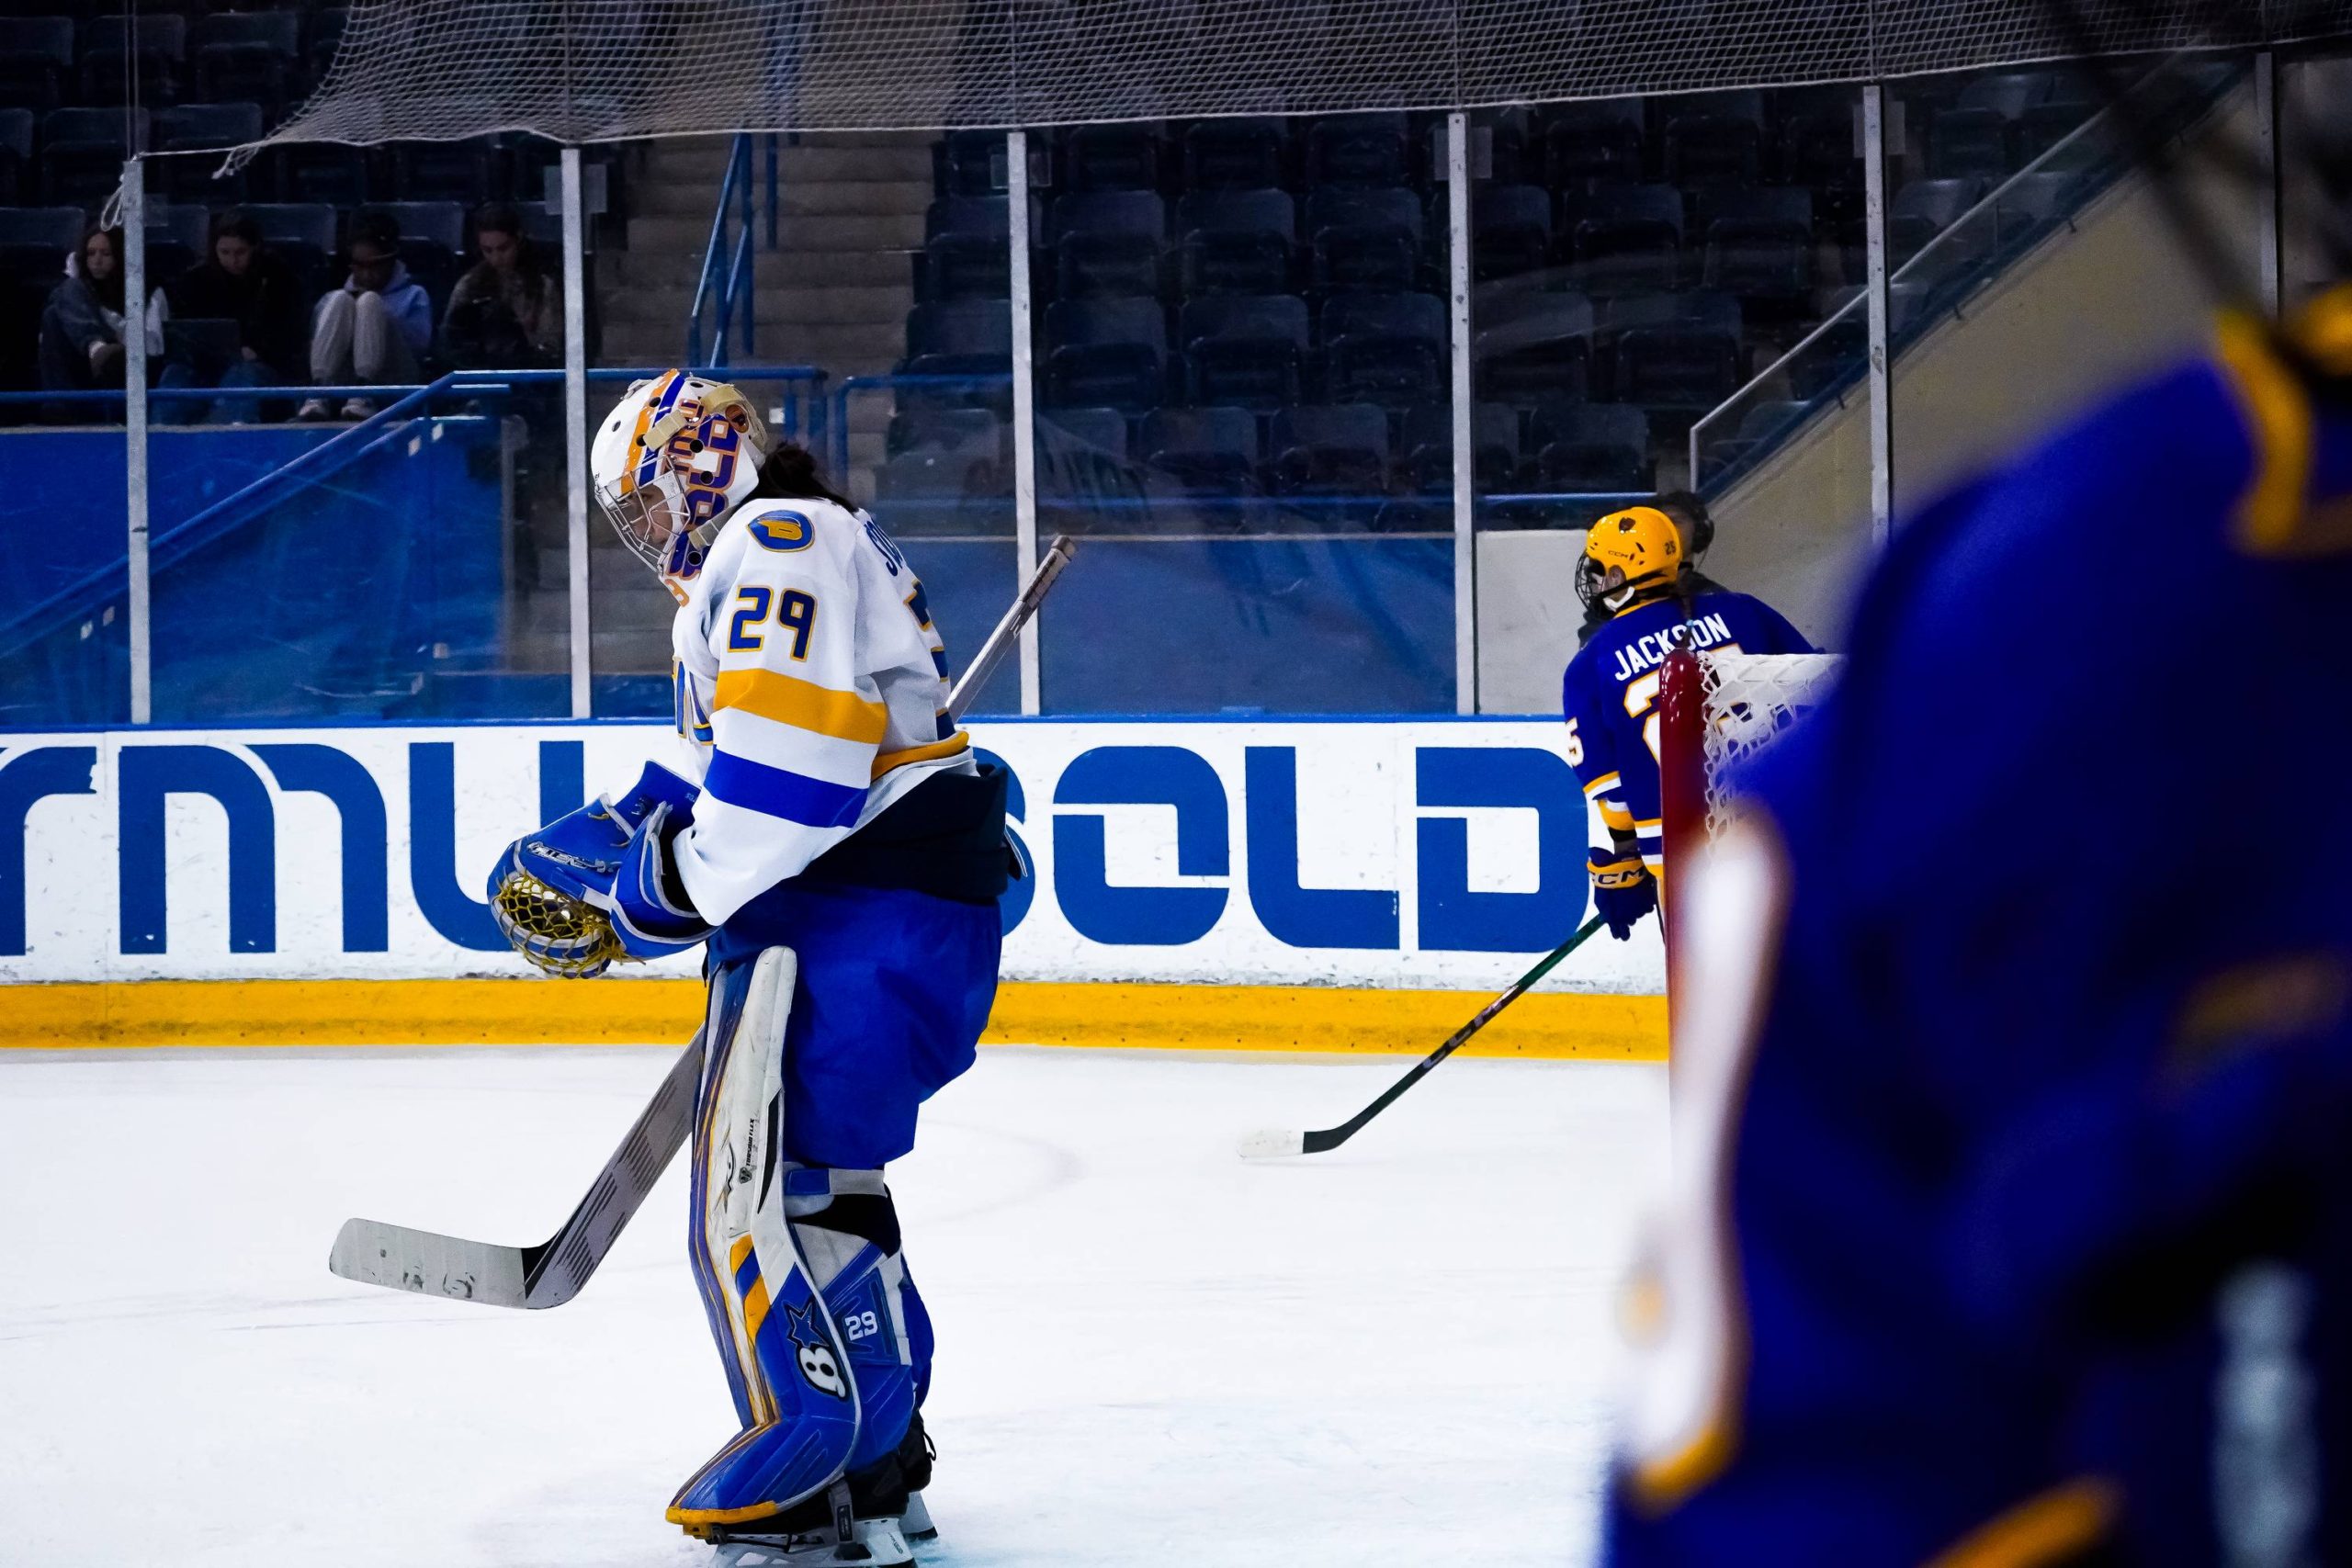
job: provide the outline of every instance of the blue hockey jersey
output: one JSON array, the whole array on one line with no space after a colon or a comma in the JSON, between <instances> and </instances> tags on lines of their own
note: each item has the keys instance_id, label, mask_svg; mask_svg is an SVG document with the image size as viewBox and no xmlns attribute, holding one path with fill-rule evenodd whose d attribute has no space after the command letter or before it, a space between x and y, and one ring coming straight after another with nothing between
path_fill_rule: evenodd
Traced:
<instances>
[{"instance_id":1,"label":"blue hockey jersey","mask_svg":"<svg viewBox=\"0 0 2352 1568\"><path fill-rule=\"evenodd\" d=\"M2330 402L2248 322L2226 325L2219 355L2161 375L1909 523L1878 567L1856 620L1848 673L1820 709L1747 770L1754 826L1725 841L1714 931L1747 934L1691 956L1707 981L1675 1010L1677 1204L1649 1242L1631 1300L1642 1369L1609 1514L1609 1561L1624 1568L1672 1563L2061 1563L2100 1550L2136 1563L2352 1562L2352 816L2335 796L2352 766L2344 711L2344 631L2352 612L2352 293L2314 313L2307 352L2338 378Z\"/></svg>"},{"instance_id":2,"label":"blue hockey jersey","mask_svg":"<svg viewBox=\"0 0 2352 1568\"><path fill-rule=\"evenodd\" d=\"M1690 600L1658 599L1627 609L1605 624L1569 662L1563 678L1563 710L1567 730L1567 758L1584 790L1612 830L1637 833L1645 860L1654 875L1662 864L1657 703L1663 665L1675 648L1757 654L1808 653L1817 651L1792 624L1765 604L1747 594L1719 590L1698 594Z\"/></svg>"}]
</instances>

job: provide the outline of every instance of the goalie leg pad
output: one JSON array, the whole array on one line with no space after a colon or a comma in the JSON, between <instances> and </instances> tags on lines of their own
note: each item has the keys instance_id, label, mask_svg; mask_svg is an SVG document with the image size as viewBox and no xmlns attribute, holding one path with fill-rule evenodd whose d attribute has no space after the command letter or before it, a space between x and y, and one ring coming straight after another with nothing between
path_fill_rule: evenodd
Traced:
<instances>
[{"instance_id":1,"label":"goalie leg pad","mask_svg":"<svg viewBox=\"0 0 2352 1568\"><path fill-rule=\"evenodd\" d=\"M744 1428L686 1482L669 1506L669 1520L703 1536L776 1515L834 1486L859 1446L862 1411L847 1350L817 1280L841 1275L855 1259L832 1260L821 1276L803 1255L786 1206L797 1170L781 1155L783 1044L798 967L792 949L774 946L749 963L723 964L714 977L693 1164L692 1254L697 1278Z\"/></svg>"},{"instance_id":2,"label":"goalie leg pad","mask_svg":"<svg viewBox=\"0 0 2352 1568\"><path fill-rule=\"evenodd\" d=\"M801 1251L846 1346L848 1369L862 1409L859 1438L847 1467L858 1472L896 1452L913 1417L919 1383L928 1379L928 1343L918 1356L896 1212L880 1171L803 1168L788 1172L785 1205Z\"/></svg>"}]
</instances>

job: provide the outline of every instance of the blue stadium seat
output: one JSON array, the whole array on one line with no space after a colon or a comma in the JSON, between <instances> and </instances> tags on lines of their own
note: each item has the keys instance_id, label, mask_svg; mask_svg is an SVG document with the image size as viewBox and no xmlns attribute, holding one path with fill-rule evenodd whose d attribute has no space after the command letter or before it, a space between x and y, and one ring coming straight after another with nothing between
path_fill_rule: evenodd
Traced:
<instances>
[{"instance_id":1,"label":"blue stadium seat","mask_svg":"<svg viewBox=\"0 0 2352 1568\"><path fill-rule=\"evenodd\" d=\"M2052 84L2048 97L2025 108L2017 118L2015 155L2019 166L2031 163L2105 107L2105 99L2098 84L2069 73Z\"/></svg>"},{"instance_id":2,"label":"blue stadium seat","mask_svg":"<svg viewBox=\"0 0 2352 1568\"><path fill-rule=\"evenodd\" d=\"M1184 182L1191 190L1248 190L1281 186L1286 183L1288 125L1279 118L1243 117L1200 121L1185 129L1182 139Z\"/></svg>"},{"instance_id":3,"label":"blue stadium seat","mask_svg":"<svg viewBox=\"0 0 2352 1568\"><path fill-rule=\"evenodd\" d=\"M1146 190L1107 190L1068 195L1054 201L1048 220L1049 235L1055 247L1057 292L1066 300L1159 295L1161 282L1161 258L1165 243L1166 214L1160 197Z\"/></svg>"},{"instance_id":4,"label":"blue stadium seat","mask_svg":"<svg viewBox=\"0 0 2352 1568\"><path fill-rule=\"evenodd\" d=\"M1127 417L1114 408L1058 408L1040 414L1037 436L1041 446L1057 446L1069 448L1080 448L1117 459L1125 459L1129 449Z\"/></svg>"},{"instance_id":5,"label":"blue stadium seat","mask_svg":"<svg viewBox=\"0 0 2352 1568\"><path fill-rule=\"evenodd\" d=\"M69 16L16 17L6 24L5 41L0 41L0 101L36 111L51 110L62 103L74 60L74 23Z\"/></svg>"},{"instance_id":6,"label":"blue stadium seat","mask_svg":"<svg viewBox=\"0 0 2352 1568\"><path fill-rule=\"evenodd\" d=\"M1179 339L1185 355L1186 393L1191 402L1268 410L1301 400L1309 342L1308 310L1303 299L1283 295L1204 299L1189 302L1181 312Z\"/></svg>"},{"instance_id":7,"label":"blue stadium seat","mask_svg":"<svg viewBox=\"0 0 2352 1568\"><path fill-rule=\"evenodd\" d=\"M1539 404L1529 413L1529 446L1534 450L1530 477L1535 488L1555 492L1623 492L1649 491L1654 485L1654 467L1650 453L1648 416L1639 408L1624 405L1569 402Z\"/></svg>"},{"instance_id":8,"label":"blue stadium seat","mask_svg":"<svg viewBox=\"0 0 2352 1568\"><path fill-rule=\"evenodd\" d=\"M389 213L398 225L400 255L416 281L426 288L434 301L437 317L460 270L467 245L467 208L454 201L390 202L373 204L371 209Z\"/></svg>"},{"instance_id":9,"label":"blue stadium seat","mask_svg":"<svg viewBox=\"0 0 2352 1568\"><path fill-rule=\"evenodd\" d=\"M1259 489L1261 460L1257 416L1247 410L1228 407L1162 408L1142 420L1137 447L1149 468L1170 477L1189 491L1232 496L1246 494Z\"/></svg>"},{"instance_id":10,"label":"blue stadium seat","mask_svg":"<svg viewBox=\"0 0 2352 1568\"><path fill-rule=\"evenodd\" d=\"M1007 187L1005 133L995 130L959 130L948 132L933 148L934 193L941 197L1001 197Z\"/></svg>"},{"instance_id":11,"label":"blue stadium seat","mask_svg":"<svg viewBox=\"0 0 2352 1568\"><path fill-rule=\"evenodd\" d=\"M153 119L153 148L159 152L225 148L258 141L262 132L262 109L257 103L190 104L156 111ZM208 157L187 156L159 159L151 164L150 190L174 200L225 205L240 204L249 197L249 182L244 169L227 175L216 175L221 158L218 155Z\"/></svg>"},{"instance_id":12,"label":"blue stadium seat","mask_svg":"<svg viewBox=\"0 0 2352 1568\"><path fill-rule=\"evenodd\" d=\"M330 6L310 12L303 39L304 64L310 81L315 85L325 76L339 46L348 20L348 7Z\"/></svg>"},{"instance_id":13,"label":"blue stadium seat","mask_svg":"<svg viewBox=\"0 0 2352 1568\"><path fill-rule=\"evenodd\" d=\"M187 55L187 20L172 13L142 12L135 17L135 30L123 14L103 15L85 18L77 34L80 101L89 104L119 104L129 98L131 84L136 81L138 102L166 103L177 100Z\"/></svg>"},{"instance_id":14,"label":"blue stadium seat","mask_svg":"<svg viewBox=\"0 0 2352 1568\"><path fill-rule=\"evenodd\" d=\"M1612 301L1600 321L1600 338L1611 355L1614 400L1645 406L1655 413L1694 416L1725 400L1744 381L1743 323L1737 300L1718 293L1695 291L1687 293L1634 296Z\"/></svg>"},{"instance_id":15,"label":"blue stadium seat","mask_svg":"<svg viewBox=\"0 0 2352 1568\"><path fill-rule=\"evenodd\" d=\"M1679 280L1685 218L1683 194L1672 186L1605 186L1580 197L1570 209L1576 219L1569 231L1569 249L1579 287L1595 295L1672 288Z\"/></svg>"},{"instance_id":16,"label":"blue stadium seat","mask_svg":"<svg viewBox=\"0 0 2352 1568\"><path fill-rule=\"evenodd\" d=\"M1166 321L1158 302L1138 298L1056 301L1046 312L1047 353L1044 379L1045 400L1050 405L1113 406L1131 414L1147 412L1165 400Z\"/></svg>"},{"instance_id":17,"label":"blue stadium seat","mask_svg":"<svg viewBox=\"0 0 2352 1568\"><path fill-rule=\"evenodd\" d=\"M1306 132L1306 178L1313 185L1397 186L1411 183L1413 172L1408 164L1408 119L1400 110L1353 115L1314 122Z\"/></svg>"},{"instance_id":18,"label":"blue stadium seat","mask_svg":"<svg viewBox=\"0 0 2352 1568\"><path fill-rule=\"evenodd\" d=\"M1153 191L1158 187L1161 148L1159 129L1147 124L1121 123L1074 127L1064 133L1061 145L1063 184L1072 192Z\"/></svg>"},{"instance_id":19,"label":"blue stadium seat","mask_svg":"<svg viewBox=\"0 0 2352 1568\"><path fill-rule=\"evenodd\" d=\"M2013 121L1994 108L1966 107L1938 111L1930 126L1928 141L1928 169L1938 178L1998 178L2013 166L2017 156Z\"/></svg>"},{"instance_id":20,"label":"blue stadium seat","mask_svg":"<svg viewBox=\"0 0 2352 1568\"><path fill-rule=\"evenodd\" d=\"M1863 183L1863 168L1857 150L1856 118L1859 108L1859 89L1851 86L1790 89L1780 95L1777 153L1780 178L1788 184L1808 186L1819 191L1860 190Z\"/></svg>"},{"instance_id":21,"label":"blue stadium seat","mask_svg":"<svg viewBox=\"0 0 2352 1568\"><path fill-rule=\"evenodd\" d=\"M1481 281L1517 276L1544 269L1552 248L1552 203L1549 194L1534 185L1474 185L1471 215L1475 277ZM1447 198L1442 188L1432 197L1432 207Z\"/></svg>"},{"instance_id":22,"label":"blue stadium seat","mask_svg":"<svg viewBox=\"0 0 2352 1568\"><path fill-rule=\"evenodd\" d=\"M44 290L62 275L65 259L81 243L87 221L84 209L71 205L33 208L0 208L0 272L40 285Z\"/></svg>"},{"instance_id":23,"label":"blue stadium seat","mask_svg":"<svg viewBox=\"0 0 2352 1568\"><path fill-rule=\"evenodd\" d=\"M346 208L363 204L375 182L369 150L334 143L297 143L269 149L256 164L267 164L279 198L288 202L322 203Z\"/></svg>"},{"instance_id":24,"label":"blue stadium seat","mask_svg":"<svg viewBox=\"0 0 2352 1568\"><path fill-rule=\"evenodd\" d=\"M0 108L0 206L13 206L28 194L34 141L34 114L28 107Z\"/></svg>"},{"instance_id":25,"label":"blue stadium seat","mask_svg":"<svg viewBox=\"0 0 2352 1568\"><path fill-rule=\"evenodd\" d=\"M1387 417L1382 409L1365 402L1332 405L1303 405L1282 411L1272 417L1273 489L1284 495L1372 496L1386 492L1390 453Z\"/></svg>"},{"instance_id":26,"label":"blue stadium seat","mask_svg":"<svg viewBox=\"0 0 2352 1568\"><path fill-rule=\"evenodd\" d=\"M249 12L227 12L202 17L196 24L193 39L193 79L196 95L212 102L250 99L268 107L273 115L282 109L296 91L300 82L301 14L294 9Z\"/></svg>"},{"instance_id":27,"label":"blue stadium seat","mask_svg":"<svg viewBox=\"0 0 2352 1568\"><path fill-rule=\"evenodd\" d=\"M1401 483L1418 493L1435 494L1452 490L1453 409L1449 403L1419 405L1405 412L1399 462ZM1480 402L1472 407L1472 445L1474 486L1482 492L1508 490L1516 482L1520 451L1519 418L1516 411L1503 404Z\"/></svg>"},{"instance_id":28,"label":"blue stadium seat","mask_svg":"<svg viewBox=\"0 0 2352 1568\"><path fill-rule=\"evenodd\" d=\"M1752 187L1706 191L1701 208L1704 233L1703 287L1747 298L1792 306L1806 300L1813 283L1813 199L1810 192L1798 188Z\"/></svg>"},{"instance_id":29,"label":"blue stadium seat","mask_svg":"<svg viewBox=\"0 0 2352 1568\"><path fill-rule=\"evenodd\" d=\"M489 141L481 139L468 141L404 143L395 147L392 155L396 187L400 199L410 201L454 200L468 206L503 197L508 193L508 171L505 149Z\"/></svg>"},{"instance_id":30,"label":"blue stadium seat","mask_svg":"<svg viewBox=\"0 0 2352 1568\"><path fill-rule=\"evenodd\" d=\"M1009 449L1008 423L990 409L968 406L944 407L919 403L895 412L886 431L885 456L894 457L911 451L929 449L983 453L992 462Z\"/></svg>"},{"instance_id":31,"label":"blue stadium seat","mask_svg":"<svg viewBox=\"0 0 2352 1568\"><path fill-rule=\"evenodd\" d=\"M210 211L201 203L167 203L150 199L145 208L148 275L158 283L166 282L204 259L209 237Z\"/></svg>"},{"instance_id":32,"label":"blue stadium seat","mask_svg":"<svg viewBox=\"0 0 2352 1568\"><path fill-rule=\"evenodd\" d=\"M956 378L989 378L1009 376L1012 365L1011 308L1005 300L964 299L916 305L907 317L907 357L897 368L900 374ZM913 404L994 407L1010 417L1010 384L989 381L977 385L900 389L897 399L902 411Z\"/></svg>"},{"instance_id":33,"label":"blue stadium seat","mask_svg":"<svg viewBox=\"0 0 2352 1568\"><path fill-rule=\"evenodd\" d=\"M1279 189L1202 191L1181 198L1176 209L1176 231L1179 237L1179 274L1182 291L1188 299L1209 295L1259 295L1282 292L1290 288L1296 217L1291 197Z\"/></svg>"},{"instance_id":34,"label":"blue stadium seat","mask_svg":"<svg viewBox=\"0 0 2352 1568\"><path fill-rule=\"evenodd\" d=\"M922 273L922 297L937 300L967 298L1007 299L1010 258L1007 197L1001 196L951 196L933 201L927 209ZM1042 246L1043 206L1031 199L1031 241L1034 247Z\"/></svg>"},{"instance_id":35,"label":"blue stadium seat","mask_svg":"<svg viewBox=\"0 0 2352 1568\"><path fill-rule=\"evenodd\" d=\"M1480 294L1473 309L1473 364L1480 399L1521 405L1543 400L1580 400L1588 395L1596 316L1592 301L1582 294L1497 289Z\"/></svg>"},{"instance_id":36,"label":"blue stadium seat","mask_svg":"<svg viewBox=\"0 0 2352 1568\"><path fill-rule=\"evenodd\" d=\"M1987 185L1982 178L1914 179L1901 186L1888 212L1888 244L1898 262L1917 253L1928 242L1955 223L1984 193Z\"/></svg>"},{"instance_id":37,"label":"blue stadium seat","mask_svg":"<svg viewBox=\"0 0 2352 1568\"><path fill-rule=\"evenodd\" d=\"M96 206L105 201L119 186L130 142L125 138L125 111L118 108L66 108L51 111L41 121L41 143L39 155L44 199L54 205ZM150 112L141 108L130 113L131 135L143 144L150 135Z\"/></svg>"},{"instance_id":38,"label":"blue stadium seat","mask_svg":"<svg viewBox=\"0 0 2352 1568\"><path fill-rule=\"evenodd\" d=\"M907 411L893 417L885 464L876 473L878 502L957 502L1010 496L1012 478L1008 457L1009 439L1006 423L989 409L967 407ZM962 531L961 520L933 509L892 518L892 526L909 532Z\"/></svg>"},{"instance_id":39,"label":"blue stadium seat","mask_svg":"<svg viewBox=\"0 0 2352 1568\"><path fill-rule=\"evenodd\" d=\"M1400 188L1334 186L1315 189L1306 196L1304 224L1311 244L1313 282L1318 291L1391 291L1409 288L1419 280L1423 229L1423 209L1411 191Z\"/></svg>"},{"instance_id":40,"label":"blue stadium seat","mask_svg":"<svg viewBox=\"0 0 2352 1568\"><path fill-rule=\"evenodd\" d=\"M1762 93L1750 89L1670 99L1665 121L1663 172L1668 182L1687 189L1718 186L1753 186L1761 176L1765 118Z\"/></svg>"},{"instance_id":41,"label":"blue stadium seat","mask_svg":"<svg viewBox=\"0 0 2352 1568\"><path fill-rule=\"evenodd\" d=\"M341 280L330 275L339 249L338 217L335 208L315 203L263 203L249 205L243 209L254 220L270 248L300 276L311 293L317 294Z\"/></svg>"},{"instance_id":42,"label":"blue stadium seat","mask_svg":"<svg viewBox=\"0 0 2352 1568\"><path fill-rule=\"evenodd\" d=\"M1319 315L1325 395L1336 403L1373 403L1399 408L1442 396L1446 378L1448 321L1444 302L1436 296L1414 293L1333 295L1325 301Z\"/></svg>"},{"instance_id":43,"label":"blue stadium seat","mask_svg":"<svg viewBox=\"0 0 2352 1568\"><path fill-rule=\"evenodd\" d=\"M1645 119L1644 103L1636 97L1569 104L1551 113L1543 130L1544 177L1553 189L1563 193L1589 191L1605 186L1639 184L1645 176Z\"/></svg>"}]
</instances>

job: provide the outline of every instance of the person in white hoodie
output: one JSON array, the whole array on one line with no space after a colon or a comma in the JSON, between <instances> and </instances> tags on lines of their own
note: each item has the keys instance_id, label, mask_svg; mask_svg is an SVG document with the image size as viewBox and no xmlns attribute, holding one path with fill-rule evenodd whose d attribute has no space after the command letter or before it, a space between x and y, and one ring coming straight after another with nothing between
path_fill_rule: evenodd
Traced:
<instances>
[{"instance_id":1,"label":"person in white hoodie","mask_svg":"<svg viewBox=\"0 0 2352 1568\"><path fill-rule=\"evenodd\" d=\"M398 226L388 213L363 210L355 220L347 252L349 273L345 284L322 296L314 311L311 348L311 378L318 385L395 385L416 382L434 332L432 308L426 289L412 278L398 255ZM356 396L343 402L340 414L346 419L363 419L376 412L373 400ZM307 400L297 414L301 419L332 418L327 398Z\"/></svg>"}]
</instances>

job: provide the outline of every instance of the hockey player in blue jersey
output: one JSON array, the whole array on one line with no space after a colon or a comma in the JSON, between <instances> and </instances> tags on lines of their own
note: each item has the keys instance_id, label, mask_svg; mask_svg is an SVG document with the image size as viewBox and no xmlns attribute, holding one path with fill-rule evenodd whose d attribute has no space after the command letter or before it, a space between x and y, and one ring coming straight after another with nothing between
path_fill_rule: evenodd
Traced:
<instances>
[{"instance_id":1,"label":"hockey player in blue jersey","mask_svg":"<svg viewBox=\"0 0 2352 1568\"><path fill-rule=\"evenodd\" d=\"M1656 906L1663 853L1657 705L1665 659L1677 648L1774 654L1816 651L1792 624L1757 598L1712 586L1694 590L1683 532L1662 507L1643 504L1604 516L1589 528L1576 587L1588 610L1607 616L1569 663L1562 680L1568 761L1608 829L1611 844L1593 849L1589 865L1596 909L1620 941Z\"/></svg>"},{"instance_id":2,"label":"hockey player in blue jersey","mask_svg":"<svg viewBox=\"0 0 2352 1568\"><path fill-rule=\"evenodd\" d=\"M1007 870L1004 775L975 763L968 738L947 715L946 656L910 561L871 519L821 484L802 450L773 440L740 389L673 371L635 386L596 434L591 458L600 501L628 547L649 563L679 604L673 632L682 772L650 764L635 788L554 822L513 845L492 875L493 908L519 879L602 910L627 957L650 958L701 947L710 993L692 1149L691 1259L733 1398L739 1430L678 1491L667 1517L703 1540L755 1541L776 1564L904 1564L929 1523L919 1495L931 1464L917 1410L931 1371L931 1322L908 1274L884 1166L911 1150L921 1102L970 1066L994 996ZM510 938L529 954L536 938L508 923Z\"/></svg>"},{"instance_id":3,"label":"hockey player in blue jersey","mask_svg":"<svg viewBox=\"0 0 2352 1568\"><path fill-rule=\"evenodd\" d=\"M1838 689L1737 782L1749 805L1683 882L1697 928L1675 1007L1677 1194L1628 1297L1640 1366L1609 1518L1612 1564L2312 1564L2352 1562L2352 819L2335 796L2352 762L2343 729L2343 629L2352 619L2352 290L2338 290L2283 333L2247 315L2225 321L2214 352L2157 376L1905 524L1866 589ZM2132 549L2085 551L2085 530L2128 519Z\"/></svg>"}]
</instances>

